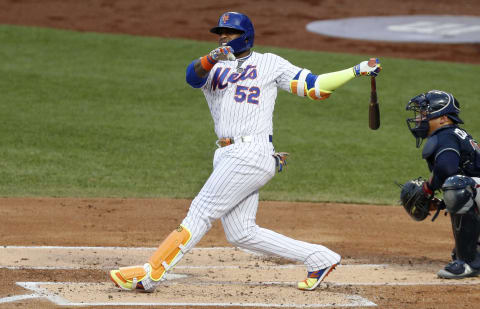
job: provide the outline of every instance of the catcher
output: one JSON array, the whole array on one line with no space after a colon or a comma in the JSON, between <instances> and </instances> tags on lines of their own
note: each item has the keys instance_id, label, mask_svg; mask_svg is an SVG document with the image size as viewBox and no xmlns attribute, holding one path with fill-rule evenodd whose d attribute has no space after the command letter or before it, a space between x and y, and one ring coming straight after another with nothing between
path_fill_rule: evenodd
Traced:
<instances>
[{"instance_id":1,"label":"catcher","mask_svg":"<svg viewBox=\"0 0 480 309\"><path fill-rule=\"evenodd\" d=\"M432 220L436 218L440 210L445 209L450 215L455 243L455 247L452 251L452 261L437 273L438 277L448 279L458 279L480 275L480 255L477 250L480 233L480 217L479 213L480 195L476 193L480 185L480 149L478 143L463 129L457 125L464 123L459 117L460 107L459 103L452 94L437 90L432 90L426 93L417 95L409 101L406 107L406 111L413 111L415 117L406 119L409 129L416 139L416 147L419 148L423 140L427 139L422 152L422 156L427 162L431 175L429 180L418 179L412 180L403 185L400 196L401 202L408 214L417 221L422 221L429 215L430 211L437 210ZM433 196L437 190L443 191L443 201Z\"/></svg>"}]
</instances>

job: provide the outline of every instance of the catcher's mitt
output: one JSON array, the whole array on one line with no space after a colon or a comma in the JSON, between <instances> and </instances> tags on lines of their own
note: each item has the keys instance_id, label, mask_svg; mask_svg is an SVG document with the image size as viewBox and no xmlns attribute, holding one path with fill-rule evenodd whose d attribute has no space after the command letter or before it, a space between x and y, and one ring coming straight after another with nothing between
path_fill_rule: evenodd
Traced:
<instances>
[{"instance_id":1,"label":"catcher's mitt","mask_svg":"<svg viewBox=\"0 0 480 309\"><path fill-rule=\"evenodd\" d=\"M419 221L423 221L429 214L432 199L425 196L425 194L422 188L424 181L421 177L407 182L401 186L400 201L406 211L414 220Z\"/></svg>"}]
</instances>

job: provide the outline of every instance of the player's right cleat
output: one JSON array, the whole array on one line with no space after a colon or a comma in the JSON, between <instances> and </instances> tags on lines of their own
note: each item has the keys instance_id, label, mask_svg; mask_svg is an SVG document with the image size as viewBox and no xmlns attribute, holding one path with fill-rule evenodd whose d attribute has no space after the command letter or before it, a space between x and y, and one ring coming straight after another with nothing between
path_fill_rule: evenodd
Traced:
<instances>
[{"instance_id":1,"label":"player's right cleat","mask_svg":"<svg viewBox=\"0 0 480 309\"><path fill-rule=\"evenodd\" d=\"M463 261L459 260L455 260L446 265L445 268L438 271L437 276L444 279L460 279L468 277L478 276L480 273L480 268L475 268Z\"/></svg>"},{"instance_id":2,"label":"player's right cleat","mask_svg":"<svg viewBox=\"0 0 480 309\"><path fill-rule=\"evenodd\" d=\"M302 282L298 282L298 289L303 290L314 290L332 270L334 270L337 265L338 264L334 264L326 268L316 271L312 272L308 272L307 278L303 281Z\"/></svg>"}]
</instances>

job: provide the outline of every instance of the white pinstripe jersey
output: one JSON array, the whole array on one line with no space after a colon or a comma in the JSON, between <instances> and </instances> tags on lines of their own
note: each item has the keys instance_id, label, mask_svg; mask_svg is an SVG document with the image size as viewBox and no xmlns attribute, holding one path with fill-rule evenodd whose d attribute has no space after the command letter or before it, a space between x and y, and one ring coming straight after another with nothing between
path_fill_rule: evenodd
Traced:
<instances>
[{"instance_id":1,"label":"white pinstripe jersey","mask_svg":"<svg viewBox=\"0 0 480 309\"><path fill-rule=\"evenodd\" d=\"M219 138L225 137L258 136L258 140L254 142L237 143L216 149L213 162L213 171L204 185L192 202L187 215L181 224L191 232L192 237L186 247L187 251L194 247L211 227L214 220L221 218L227 240L234 245L256 252L277 256L304 263L308 272L323 269L339 262L342 257L325 246L300 241L260 227L256 223L256 215L258 207L259 191L275 174L275 161L272 156L274 152L273 144L262 138L273 133L273 113L278 88L290 91L290 82L301 69L275 54L262 54L253 52L250 56L232 61L220 61L212 68L202 89L208 103L215 125L215 131ZM236 72L239 65L244 69L242 73Z\"/></svg>"},{"instance_id":2,"label":"white pinstripe jersey","mask_svg":"<svg viewBox=\"0 0 480 309\"><path fill-rule=\"evenodd\" d=\"M210 71L207 81L201 89L204 93L214 121L215 131L219 138L255 135L260 134L273 134L273 114L275 102L277 95L277 87L290 92L290 82L301 69L279 56L271 53L264 54L252 52L249 56L232 61L219 61ZM237 71L237 67L242 68Z\"/></svg>"}]
</instances>

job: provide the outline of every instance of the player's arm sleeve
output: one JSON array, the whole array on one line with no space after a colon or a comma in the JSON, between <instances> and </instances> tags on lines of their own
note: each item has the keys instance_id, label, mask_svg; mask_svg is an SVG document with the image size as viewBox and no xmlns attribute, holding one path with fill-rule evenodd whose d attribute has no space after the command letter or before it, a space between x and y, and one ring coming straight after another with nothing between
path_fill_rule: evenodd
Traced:
<instances>
[{"instance_id":1,"label":"player's arm sleeve","mask_svg":"<svg viewBox=\"0 0 480 309\"><path fill-rule=\"evenodd\" d=\"M313 100L322 100L328 98L332 92L355 77L354 71L350 68L340 71L316 75L307 69L303 69L294 65L282 58L277 56L277 65L279 74L276 80L277 83L280 88L302 97L306 96Z\"/></svg>"},{"instance_id":2,"label":"player's arm sleeve","mask_svg":"<svg viewBox=\"0 0 480 309\"><path fill-rule=\"evenodd\" d=\"M195 71L194 66L195 62L199 60L194 60L187 66L186 73L186 82L192 86L194 88L201 88L207 82L208 76L208 75L204 78L199 77Z\"/></svg>"},{"instance_id":3,"label":"player's arm sleeve","mask_svg":"<svg viewBox=\"0 0 480 309\"><path fill-rule=\"evenodd\" d=\"M300 96L307 96L313 100L322 100L328 98L331 94L335 90L343 85L355 77L353 71L350 67L349 69L318 75L312 74L308 69L300 69L290 82L290 87L289 91Z\"/></svg>"}]
</instances>

